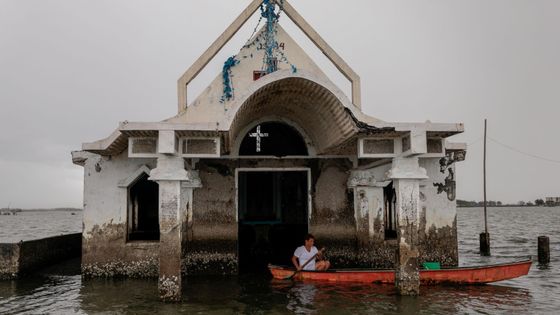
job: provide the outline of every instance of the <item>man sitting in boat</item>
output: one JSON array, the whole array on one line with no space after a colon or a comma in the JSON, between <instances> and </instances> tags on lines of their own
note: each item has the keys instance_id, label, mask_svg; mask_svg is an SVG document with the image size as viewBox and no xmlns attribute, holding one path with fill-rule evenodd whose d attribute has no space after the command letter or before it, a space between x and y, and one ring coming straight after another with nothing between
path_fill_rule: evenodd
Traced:
<instances>
[{"instance_id":1,"label":"man sitting in boat","mask_svg":"<svg viewBox=\"0 0 560 315\"><path fill-rule=\"evenodd\" d=\"M304 245L299 247L296 249L292 258L292 262L297 270L304 270L311 271L315 270L320 271L327 270L330 266L330 262L322 257L322 250L318 251L314 244L314 236L311 234L307 234L304 240L305 240Z\"/></svg>"}]
</instances>

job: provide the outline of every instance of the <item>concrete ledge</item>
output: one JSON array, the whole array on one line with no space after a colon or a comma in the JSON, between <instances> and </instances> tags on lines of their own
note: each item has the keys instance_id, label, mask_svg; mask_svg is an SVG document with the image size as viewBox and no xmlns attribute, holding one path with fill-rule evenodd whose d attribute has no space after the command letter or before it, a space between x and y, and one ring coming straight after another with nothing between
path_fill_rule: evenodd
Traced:
<instances>
[{"instance_id":1,"label":"concrete ledge","mask_svg":"<svg viewBox=\"0 0 560 315\"><path fill-rule=\"evenodd\" d=\"M0 244L0 279L17 279L25 274L57 262L71 258L81 256L81 251L82 233L76 233L29 241L22 241L18 243Z\"/></svg>"},{"instance_id":2,"label":"concrete ledge","mask_svg":"<svg viewBox=\"0 0 560 315\"><path fill-rule=\"evenodd\" d=\"M16 278L18 273L19 259L19 251L20 249L19 244L0 244L0 280L7 279L11 279Z\"/></svg>"}]
</instances>

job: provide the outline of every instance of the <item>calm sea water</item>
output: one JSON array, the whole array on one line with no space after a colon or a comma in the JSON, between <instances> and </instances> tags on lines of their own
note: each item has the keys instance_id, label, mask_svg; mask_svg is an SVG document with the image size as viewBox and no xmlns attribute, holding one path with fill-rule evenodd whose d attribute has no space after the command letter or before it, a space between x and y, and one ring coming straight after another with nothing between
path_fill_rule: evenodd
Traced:
<instances>
[{"instance_id":1,"label":"calm sea water","mask_svg":"<svg viewBox=\"0 0 560 315\"><path fill-rule=\"evenodd\" d=\"M0 243L12 243L16 242L43 238L65 234L78 233L82 231L82 211L70 210L30 210L17 213L17 215L0 215Z\"/></svg>"},{"instance_id":2,"label":"calm sea water","mask_svg":"<svg viewBox=\"0 0 560 315\"><path fill-rule=\"evenodd\" d=\"M478 253L478 235L483 229L482 208L464 208L458 210L460 265L479 265L513 260L532 255L536 261L537 249L537 236L548 235L551 241L551 264L546 266L533 265L528 276L517 279L484 286L446 286L422 287L420 297L399 297L392 286L349 284L340 285L327 283L302 283L287 281L276 281L254 276L228 277L200 277L188 278L184 293L184 301L180 304L164 304L159 302L157 295L157 280L96 280L82 281L79 272L79 259L48 268L24 280L0 282L0 313L41 314L45 313L62 314L169 314L176 313L199 314L290 314L373 314L557 314L560 307L560 208L490 208L488 222L491 235L492 257L480 257ZM79 231L81 227L81 215L36 213L30 213L19 216L11 217L6 216L0 217L0 242L5 242L6 238L26 239L34 235L42 238L46 233L56 234Z\"/></svg>"}]
</instances>

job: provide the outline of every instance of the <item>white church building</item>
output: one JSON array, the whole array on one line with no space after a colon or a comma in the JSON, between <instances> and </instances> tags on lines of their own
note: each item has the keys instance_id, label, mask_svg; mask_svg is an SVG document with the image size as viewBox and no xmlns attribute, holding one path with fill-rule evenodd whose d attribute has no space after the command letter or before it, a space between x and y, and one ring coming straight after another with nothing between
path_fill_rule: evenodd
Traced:
<instances>
[{"instance_id":1,"label":"white church building","mask_svg":"<svg viewBox=\"0 0 560 315\"><path fill-rule=\"evenodd\" d=\"M178 111L176 116L151 122L121 122L105 139L83 144L81 151L72 152L73 162L84 167L84 198L82 272L85 277L158 277L161 298L172 300L180 299L181 275L204 274L234 274L266 270L267 263L290 264L291 255L307 233L313 233L334 267L369 267L390 268L404 262L438 261L444 266L458 266L455 184L455 162L465 160L465 144L449 142L449 138L464 131L462 123L390 122L368 116L362 112L360 77L286 0L254 0L178 81ZM261 28L236 55L226 61L223 69L203 92L195 98L187 98L187 86L255 12L262 15ZM278 23L289 17L328 58L351 84L351 95L345 95Z\"/></svg>"}]
</instances>

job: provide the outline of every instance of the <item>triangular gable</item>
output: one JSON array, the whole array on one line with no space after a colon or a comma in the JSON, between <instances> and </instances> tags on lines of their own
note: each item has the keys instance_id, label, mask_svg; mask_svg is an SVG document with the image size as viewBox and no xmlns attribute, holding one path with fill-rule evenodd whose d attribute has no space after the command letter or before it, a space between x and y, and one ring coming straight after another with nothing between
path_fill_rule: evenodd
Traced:
<instances>
[{"instance_id":1,"label":"triangular gable","mask_svg":"<svg viewBox=\"0 0 560 315\"><path fill-rule=\"evenodd\" d=\"M233 57L240 62L231 68L231 82L234 98L230 101L223 101L224 89L222 72L209 84L195 100L191 102L185 112L169 120L171 122L203 123L214 122L223 127L229 125L232 119L231 115L235 114L234 101L245 97L251 93L251 88L255 83L253 75L255 71L261 70L263 65L264 50L258 48L255 40L260 38L264 28L246 45ZM278 62L278 72L288 72L295 76L308 72L317 78L328 80L327 76L313 60L282 27L277 25L276 39L281 46L282 54L287 60Z\"/></svg>"},{"instance_id":2,"label":"triangular gable","mask_svg":"<svg viewBox=\"0 0 560 315\"><path fill-rule=\"evenodd\" d=\"M261 4L263 0L253 0L248 6L234 21L195 62L181 77L178 81L178 110L180 114L185 111L187 107L187 86L206 66L240 29L255 12ZM360 78L351 68L326 42L305 20L290 4L287 0L282 0L283 9L286 14L327 57L347 79L351 82L352 88L352 102L356 107L361 108L361 95Z\"/></svg>"}]
</instances>

